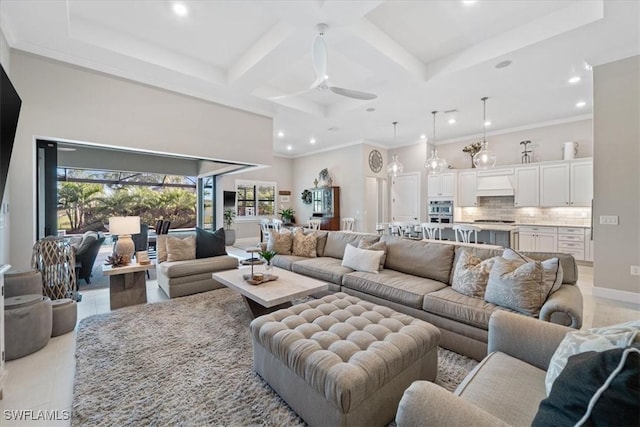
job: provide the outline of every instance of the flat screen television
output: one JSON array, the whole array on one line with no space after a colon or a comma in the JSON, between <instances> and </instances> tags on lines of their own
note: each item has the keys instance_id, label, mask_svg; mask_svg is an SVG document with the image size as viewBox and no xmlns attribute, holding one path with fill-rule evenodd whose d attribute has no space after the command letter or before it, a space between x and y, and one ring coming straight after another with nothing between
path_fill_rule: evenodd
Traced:
<instances>
[{"instance_id":1,"label":"flat screen television","mask_svg":"<svg viewBox=\"0 0 640 427\"><path fill-rule=\"evenodd\" d=\"M228 208L234 208L236 203L236 192L234 191L223 191L223 205L225 209Z\"/></svg>"},{"instance_id":2,"label":"flat screen television","mask_svg":"<svg viewBox=\"0 0 640 427\"><path fill-rule=\"evenodd\" d=\"M1 71L0 94L0 128L1 130L0 143L0 202L4 196L10 160L22 101L2 66L0 66Z\"/></svg>"}]
</instances>

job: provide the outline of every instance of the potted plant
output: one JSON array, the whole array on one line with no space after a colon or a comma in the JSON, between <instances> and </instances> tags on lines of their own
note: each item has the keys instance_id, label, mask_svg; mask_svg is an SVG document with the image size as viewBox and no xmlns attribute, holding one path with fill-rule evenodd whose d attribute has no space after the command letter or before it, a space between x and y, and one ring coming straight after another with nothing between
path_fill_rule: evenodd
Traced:
<instances>
[{"instance_id":1,"label":"potted plant","mask_svg":"<svg viewBox=\"0 0 640 427\"><path fill-rule=\"evenodd\" d=\"M235 211L232 209L225 209L223 213L223 219L225 227L225 243L228 247L235 243L236 237L235 230L231 228L234 221L235 215Z\"/></svg>"},{"instance_id":2,"label":"potted plant","mask_svg":"<svg viewBox=\"0 0 640 427\"><path fill-rule=\"evenodd\" d=\"M294 223L294 218L295 210L292 208L287 208L283 209L279 212L278 213L285 224L289 224Z\"/></svg>"},{"instance_id":3,"label":"potted plant","mask_svg":"<svg viewBox=\"0 0 640 427\"><path fill-rule=\"evenodd\" d=\"M266 263L266 269L267 271L271 271L273 267L271 263L271 261L276 254L278 254L274 251L270 250L263 250L258 253L260 257L264 259Z\"/></svg>"}]
</instances>

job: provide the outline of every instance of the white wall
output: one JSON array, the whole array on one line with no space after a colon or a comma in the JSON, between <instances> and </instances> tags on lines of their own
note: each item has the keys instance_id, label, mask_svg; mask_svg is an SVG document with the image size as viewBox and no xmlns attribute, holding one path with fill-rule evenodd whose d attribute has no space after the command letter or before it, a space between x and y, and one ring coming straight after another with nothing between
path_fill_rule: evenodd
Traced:
<instances>
[{"instance_id":1,"label":"white wall","mask_svg":"<svg viewBox=\"0 0 640 427\"><path fill-rule=\"evenodd\" d=\"M11 210L15 213L11 225L11 234L21 238L10 241L11 263L18 267L28 266L35 237L35 137L91 142L118 147L129 147L166 153L177 153L208 159L219 159L260 164L268 164L272 159L272 119L197 99L15 51L11 51L12 76L17 90L23 100L23 104L10 169Z\"/></svg>"},{"instance_id":2,"label":"white wall","mask_svg":"<svg viewBox=\"0 0 640 427\"><path fill-rule=\"evenodd\" d=\"M10 243L10 213L8 210L8 205L10 201L10 180L7 176L8 179L3 198L0 201L0 265L9 263L10 261L9 253ZM8 75L11 77L10 64L10 50L2 29L0 27L0 62Z\"/></svg>"},{"instance_id":3,"label":"white wall","mask_svg":"<svg viewBox=\"0 0 640 427\"><path fill-rule=\"evenodd\" d=\"M594 207L594 295L630 301L640 302L640 276L630 276L630 265L640 265L640 132L638 121L640 114L640 55L625 59L594 67ZM598 219L600 215L618 215L619 226L600 225Z\"/></svg>"}]
</instances>

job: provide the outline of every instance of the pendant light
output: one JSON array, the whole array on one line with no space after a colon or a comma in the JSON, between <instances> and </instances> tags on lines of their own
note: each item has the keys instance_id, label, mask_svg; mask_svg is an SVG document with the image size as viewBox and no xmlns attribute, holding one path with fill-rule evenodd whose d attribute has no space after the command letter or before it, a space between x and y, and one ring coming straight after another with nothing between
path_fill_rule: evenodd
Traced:
<instances>
[{"instance_id":1,"label":"pendant light","mask_svg":"<svg viewBox=\"0 0 640 427\"><path fill-rule=\"evenodd\" d=\"M488 149L488 143L486 139L486 103L487 97L484 97L480 100L483 101L483 140L482 147L480 151L474 155L473 160L476 167L480 169L488 169L494 167L496 163L496 155Z\"/></svg>"},{"instance_id":2,"label":"pendant light","mask_svg":"<svg viewBox=\"0 0 640 427\"><path fill-rule=\"evenodd\" d=\"M447 167L447 163L445 159L440 159L437 154L435 143L435 135L436 117L437 111L432 111L433 118L433 122L432 153L430 158L426 162L424 166L427 170L427 173L431 175L442 173ZM428 148L428 142L427 145Z\"/></svg>"},{"instance_id":3,"label":"pendant light","mask_svg":"<svg viewBox=\"0 0 640 427\"><path fill-rule=\"evenodd\" d=\"M399 162L397 154L392 155L392 160L387 169L389 175L395 177L399 174L403 173L403 165ZM394 147L396 144L396 128L398 121L392 123L394 127Z\"/></svg>"}]
</instances>

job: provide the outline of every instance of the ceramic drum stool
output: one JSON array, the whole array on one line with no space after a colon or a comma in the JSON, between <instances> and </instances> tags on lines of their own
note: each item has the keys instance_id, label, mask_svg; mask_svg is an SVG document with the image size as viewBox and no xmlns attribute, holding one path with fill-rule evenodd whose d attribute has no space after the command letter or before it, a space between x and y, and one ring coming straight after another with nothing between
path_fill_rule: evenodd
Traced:
<instances>
[{"instance_id":1,"label":"ceramic drum stool","mask_svg":"<svg viewBox=\"0 0 640 427\"><path fill-rule=\"evenodd\" d=\"M437 347L441 333L434 325L343 293L337 293L312 301L292 306L255 319L251 324L255 371L310 425L355 426L387 425L394 417L403 392L415 380L434 380L437 372Z\"/></svg>"},{"instance_id":2,"label":"ceramic drum stool","mask_svg":"<svg viewBox=\"0 0 640 427\"><path fill-rule=\"evenodd\" d=\"M41 349L47 344L51 336L52 326L52 308L50 299L41 295L22 295L5 299L4 315L5 327L5 360L9 361L25 356Z\"/></svg>"},{"instance_id":3,"label":"ceramic drum stool","mask_svg":"<svg viewBox=\"0 0 640 427\"><path fill-rule=\"evenodd\" d=\"M39 271L31 269L11 269L4 275L5 287L5 298L8 298L20 295L37 294L42 295L42 290L43 286L41 273Z\"/></svg>"},{"instance_id":4,"label":"ceramic drum stool","mask_svg":"<svg viewBox=\"0 0 640 427\"><path fill-rule=\"evenodd\" d=\"M54 337L65 334L73 330L75 327L77 319L77 303L71 299L66 298L52 301L52 330L51 337Z\"/></svg>"}]
</instances>

